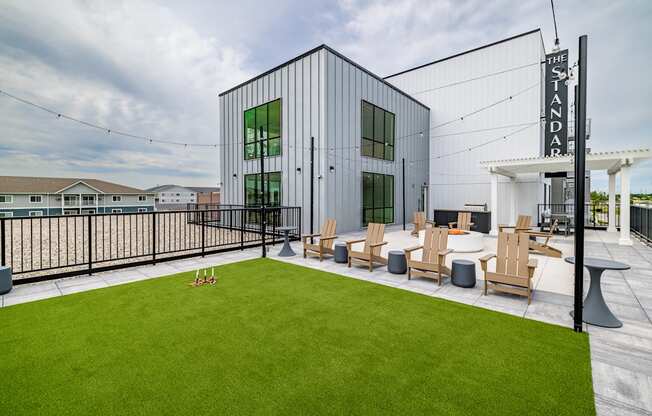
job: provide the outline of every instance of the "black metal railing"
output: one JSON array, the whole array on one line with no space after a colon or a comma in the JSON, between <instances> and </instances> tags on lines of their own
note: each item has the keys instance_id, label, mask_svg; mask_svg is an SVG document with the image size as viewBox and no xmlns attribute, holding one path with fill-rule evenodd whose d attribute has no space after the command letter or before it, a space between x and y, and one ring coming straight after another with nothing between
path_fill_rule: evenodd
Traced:
<instances>
[{"instance_id":1,"label":"black metal railing","mask_svg":"<svg viewBox=\"0 0 652 416\"><path fill-rule=\"evenodd\" d=\"M585 219L584 224L586 228L607 228L609 217L609 207L608 203L587 203L584 207L584 215ZM574 218L575 210L574 204L549 204L538 204L538 224L541 225L543 223L544 213L549 211L552 216L567 216L571 221L573 225L572 219ZM618 204L616 205L615 226L618 227L620 223L620 208Z\"/></svg>"},{"instance_id":2,"label":"black metal railing","mask_svg":"<svg viewBox=\"0 0 652 416\"><path fill-rule=\"evenodd\" d=\"M13 218L0 218L0 264L11 267L15 283L23 283L145 264L152 264L160 261L204 255L256 246L261 244L264 231L267 243L279 243L284 236L275 230L282 225L296 227L290 234L290 239L299 239L301 230L301 207L281 207L269 208L267 229L262 230L261 224L250 219L260 218L260 208L233 208L204 209L139 213L91 214Z\"/></svg>"},{"instance_id":3,"label":"black metal railing","mask_svg":"<svg viewBox=\"0 0 652 416\"><path fill-rule=\"evenodd\" d=\"M648 206L637 205L637 206L630 206L630 230L643 239L648 243L652 243L652 207Z\"/></svg>"}]
</instances>

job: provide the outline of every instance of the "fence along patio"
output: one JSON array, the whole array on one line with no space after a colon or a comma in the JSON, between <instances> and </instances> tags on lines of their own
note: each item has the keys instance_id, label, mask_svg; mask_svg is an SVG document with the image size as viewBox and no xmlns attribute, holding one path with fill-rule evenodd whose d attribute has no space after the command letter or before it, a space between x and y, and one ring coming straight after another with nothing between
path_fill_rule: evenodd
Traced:
<instances>
[{"instance_id":1,"label":"fence along patio","mask_svg":"<svg viewBox=\"0 0 652 416\"><path fill-rule=\"evenodd\" d=\"M163 261L242 249L260 245L262 241L262 232L260 224L260 209L229 205L215 206L175 211L139 213L93 214L13 218L0 218L0 260L2 265L11 266L14 277L14 284L18 284L146 264L153 264ZM276 229L282 226L296 226L296 232L290 232L290 239L298 240L301 227L301 207L266 207L267 217L266 240L272 244L282 241L282 235Z\"/></svg>"}]
</instances>

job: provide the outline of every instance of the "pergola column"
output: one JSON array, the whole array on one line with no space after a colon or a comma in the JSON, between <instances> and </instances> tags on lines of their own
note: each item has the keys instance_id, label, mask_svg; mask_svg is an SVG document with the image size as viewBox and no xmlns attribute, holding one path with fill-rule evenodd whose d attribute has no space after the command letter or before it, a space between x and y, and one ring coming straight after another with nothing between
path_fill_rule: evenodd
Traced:
<instances>
[{"instance_id":1,"label":"pergola column","mask_svg":"<svg viewBox=\"0 0 652 416\"><path fill-rule=\"evenodd\" d=\"M608 190L608 225L607 232L617 232L616 225L616 172L611 173L610 171L609 175Z\"/></svg>"},{"instance_id":2,"label":"pergola column","mask_svg":"<svg viewBox=\"0 0 652 416\"><path fill-rule=\"evenodd\" d=\"M517 212L517 206L516 191L517 191L516 178L511 176L510 181L510 189L511 193L510 202L510 223L509 221L510 225L513 220L515 225L516 224Z\"/></svg>"},{"instance_id":3,"label":"pergola column","mask_svg":"<svg viewBox=\"0 0 652 416\"><path fill-rule=\"evenodd\" d=\"M619 245L633 245L630 236L630 166L625 163L621 166L621 187L620 210L620 234Z\"/></svg>"},{"instance_id":4,"label":"pergola column","mask_svg":"<svg viewBox=\"0 0 652 416\"><path fill-rule=\"evenodd\" d=\"M491 218L491 226L490 235L494 236L498 236L498 175L495 173L491 173L491 198L490 202Z\"/></svg>"}]
</instances>

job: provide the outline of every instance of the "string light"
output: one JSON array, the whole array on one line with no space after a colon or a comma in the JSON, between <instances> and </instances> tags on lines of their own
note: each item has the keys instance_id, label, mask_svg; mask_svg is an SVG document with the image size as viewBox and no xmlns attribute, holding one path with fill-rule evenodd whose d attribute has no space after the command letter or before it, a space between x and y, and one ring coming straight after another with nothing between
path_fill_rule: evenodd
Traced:
<instances>
[{"instance_id":1,"label":"string light","mask_svg":"<svg viewBox=\"0 0 652 416\"><path fill-rule=\"evenodd\" d=\"M1 94L14 100L41 110L51 114L56 115L58 119L64 118L65 119L92 128L104 131L108 134L112 134L130 138L142 140L151 144L155 142L161 144L182 146L187 147L190 143L169 140L159 139L138 135L113 129L76 118L56 111L31 101L17 96L0 89L0 94ZM197 147L217 147L217 144L192 144Z\"/></svg>"}]
</instances>

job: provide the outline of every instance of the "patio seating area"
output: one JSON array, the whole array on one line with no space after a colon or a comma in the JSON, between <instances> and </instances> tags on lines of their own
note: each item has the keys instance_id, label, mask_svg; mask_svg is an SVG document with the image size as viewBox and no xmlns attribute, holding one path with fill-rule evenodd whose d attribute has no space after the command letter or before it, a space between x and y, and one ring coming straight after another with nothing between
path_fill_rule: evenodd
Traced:
<instances>
[{"instance_id":1,"label":"patio seating area","mask_svg":"<svg viewBox=\"0 0 652 416\"><path fill-rule=\"evenodd\" d=\"M631 270L620 272L606 271L602 282L605 299L611 310L625 325L620 329L611 329L585 325L585 330L589 335L593 384L597 414L646 414L652 411L652 351L652 249L635 240L632 246L618 245L619 234L587 229L585 248L586 255L620 260L632 266ZM269 256L278 260L420 294L501 312L524 318L572 328L572 319L569 314L573 303L573 266L564 262L563 258L573 254L573 238L555 234L548 243L562 251L562 258L530 254L538 263L532 279L533 290L531 304L523 297L490 291L487 297L483 295L483 275L479 259L496 251L497 238L483 234L481 252L451 253L446 254L446 266L450 269L454 260L465 259L474 263L477 283L472 289L454 286L448 277L444 278L440 287L434 280L415 276L408 280L407 274L390 274L385 265L377 264L370 273L365 263L353 263L350 269L346 263L336 263L328 252L321 262L318 256L302 257L302 242L292 242L296 257L277 257L281 245L269 246ZM10 293L0 297L0 306L6 307L17 304L162 276L220 264L226 264L259 257L261 248L252 248L241 251L211 255L201 258L171 261L154 265L101 273L93 275L18 286ZM418 238L411 235L411 228L405 231L399 226L387 226L382 239L388 243L381 246L380 256L386 258L390 250L405 249L419 243ZM366 231L339 234L334 243L366 238ZM585 294L589 287L588 273L585 273ZM419 259L420 253L416 251L411 254L413 259Z\"/></svg>"}]
</instances>

